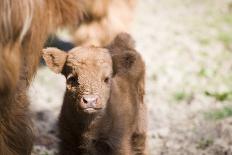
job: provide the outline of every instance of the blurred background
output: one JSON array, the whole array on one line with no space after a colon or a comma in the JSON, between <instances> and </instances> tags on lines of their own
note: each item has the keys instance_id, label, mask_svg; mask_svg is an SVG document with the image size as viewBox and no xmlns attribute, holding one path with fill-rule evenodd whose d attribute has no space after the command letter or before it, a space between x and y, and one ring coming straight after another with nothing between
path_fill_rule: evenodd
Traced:
<instances>
[{"instance_id":1,"label":"blurred background","mask_svg":"<svg viewBox=\"0 0 232 155\"><path fill-rule=\"evenodd\" d=\"M148 106L149 114L148 146L150 155L232 155L232 0L138 0L135 11L133 15L133 22L128 29L136 41L136 47L143 57L146 64L146 93L145 102ZM58 140L57 135L56 122L62 102L65 86L65 80L63 76L55 74L46 67L41 65L30 89L29 94L33 99L31 106L33 120L35 124L35 130L37 134L36 143L34 150L34 155L51 155L55 154ZM62 40L68 42L72 40L66 31L61 31L56 35ZM65 45L67 49L71 48L72 44Z\"/></svg>"}]
</instances>

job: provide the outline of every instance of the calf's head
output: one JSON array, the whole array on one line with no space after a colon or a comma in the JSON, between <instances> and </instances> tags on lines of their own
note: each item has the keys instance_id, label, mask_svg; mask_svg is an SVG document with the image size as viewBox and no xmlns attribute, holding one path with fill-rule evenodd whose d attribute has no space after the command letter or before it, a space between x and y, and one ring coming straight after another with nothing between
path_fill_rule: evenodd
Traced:
<instances>
[{"instance_id":1,"label":"calf's head","mask_svg":"<svg viewBox=\"0 0 232 155\"><path fill-rule=\"evenodd\" d=\"M75 104L77 111L82 112L89 114L104 110L109 99L110 95L111 87L111 83L114 76L122 71L124 72L128 69L128 64L131 65L135 59L134 51L131 53L119 51L120 54L117 55L114 61L114 57L108 48L88 47L76 47L67 53L55 48L48 48L43 50L43 57L47 65L50 69L56 73L62 73L66 78L66 95L71 97L73 103L69 104Z\"/></svg>"},{"instance_id":2,"label":"calf's head","mask_svg":"<svg viewBox=\"0 0 232 155\"><path fill-rule=\"evenodd\" d=\"M110 95L110 89L112 74L112 61L111 57L109 53L106 49L102 48L90 47L78 47L71 50L70 52L66 53L58 49L54 48L48 48L43 50L43 57L48 67L52 70L57 73L62 73L66 78L66 93L71 96L76 106L78 111L82 111L88 113L93 113L99 111L105 107Z\"/></svg>"}]
</instances>

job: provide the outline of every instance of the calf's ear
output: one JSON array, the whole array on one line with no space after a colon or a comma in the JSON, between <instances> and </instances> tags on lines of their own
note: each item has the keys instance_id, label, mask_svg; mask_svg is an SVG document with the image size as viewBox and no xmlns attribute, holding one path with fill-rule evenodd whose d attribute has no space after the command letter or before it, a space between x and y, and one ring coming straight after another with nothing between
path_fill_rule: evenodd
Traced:
<instances>
[{"instance_id":1,"label":"calf's ear","mask_svg":"<svg viewBox=\"0 0 232 155\"><path fill-rule=\"evenodd\" d=\"M107 46L112 57L113 65L113 71L114 75L117 74L128 72L135 62L137 57L137 54L134 48L135 48L135 42L131 36L127 33L119 33L112 42L109 46Z\"/></svg>"},{"instance_id":2,"label":"calf's ear","mask_svg":"<svg viewBox=\"0 0 232 155\"><path fill-rule=\"evenodd\" d=\"M56 73L61 73L62 71L67 58L67 53L66 53L63 51L56 48L47 48L42 50L42 56L45 61L46 65L53 71Z\"/></svg>"},{"instance_id":3,"label":"calf's ear","mask_svg":"<svg viewBox=\"0 0 232 155\"><path fill-rule=\"evenodd\" d=\"M113 65L113 75L117 74L121 74L129 72L131 69L136 60L137 55L133 52L128 51L128 52L119 53L119 54L112 55Z\"/></svg>"}]
</instances>

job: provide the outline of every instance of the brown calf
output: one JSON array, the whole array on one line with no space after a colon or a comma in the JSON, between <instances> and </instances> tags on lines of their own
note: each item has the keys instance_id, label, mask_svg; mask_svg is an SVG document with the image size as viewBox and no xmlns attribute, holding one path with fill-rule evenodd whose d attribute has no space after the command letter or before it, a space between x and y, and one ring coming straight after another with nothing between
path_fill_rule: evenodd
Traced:
<instances>
[{"instance_id":1,"label":"brown calf","mask_svg":"<svg viewBox=\"0 0 232 155\"><path fill-rule=\"evenodd\" d=\"M129 35L122 32L114 41L111 45L106 48L88 47L78 47L71 50L68 54L55 48L50 48L44 49L43 54L46 63L50 69L57 73L62 73L67 79L67 86L62 108L59 121L60 136L61 140L60 147L60 155L141 155L146 154L146 108L143 102L144 90L144 76L145 72L144 63L140 55L134 49L133 41Z\"/></svg>"}]
</instances>

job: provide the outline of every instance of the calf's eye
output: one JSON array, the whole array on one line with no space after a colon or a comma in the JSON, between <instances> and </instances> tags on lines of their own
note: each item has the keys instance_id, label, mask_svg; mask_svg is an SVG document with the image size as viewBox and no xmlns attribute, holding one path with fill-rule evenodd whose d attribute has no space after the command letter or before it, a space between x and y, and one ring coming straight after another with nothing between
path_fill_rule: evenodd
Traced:
<instances>
[{"instance_id":1,"label":"calf's eye","mask_svg":"<svg viewBox=\"0 0 232 155\"><path fill-rule=\"evenodd\" d=\"M68 76L67 79L67 83L73 85L77 85L78 83L78 81L76 77L72 76Z\"/></svg>"},{"instance_id":2,"label":"calf's eye","mask_svg":"<svg viewBox=\"0 0 232 155\"><path fill-rule=\"evenodd\" d=\"M110 78L108 77L107 76L104 80L105 83L109 83Z\"/></svg>"}]
</instances>

